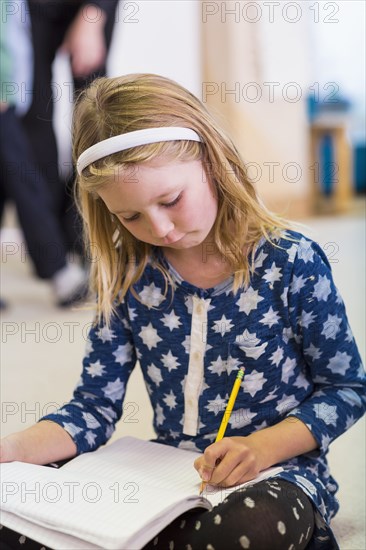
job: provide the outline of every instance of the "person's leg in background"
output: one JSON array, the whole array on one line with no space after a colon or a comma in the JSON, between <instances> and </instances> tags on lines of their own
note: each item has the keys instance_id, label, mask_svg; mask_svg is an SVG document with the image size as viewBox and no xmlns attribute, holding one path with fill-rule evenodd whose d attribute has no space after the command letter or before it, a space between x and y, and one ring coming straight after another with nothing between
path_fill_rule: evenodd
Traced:
<instances>
[{"instance_id":1,"label":"person's leg in background","mask_svg":"<svg viewBox=\"0 0 366 550\"><path fill-rule=\"evenodd\" d=\"M81 255L83 244L80 237L82 233L81 226L81 221L77 211L74 199L74 194L75 172L72 172L70 176L66 181L64 187L65 191L63 208L62 221L65 234L68 242L74 244L74 250ZM117 2L113 0L108 0L104 4L105 25L104 26L104 38L107 55L110 49L115 22L115 18ZM103 64L91 73L85 76L73 76L74 98L76 99L79 93L91 83L96 78L105 76L107 72L106 62L108 58L105 58Z\"/></svg>"},{"instance_id":2,"label":"person's leg in background","mask_svg":"<svg viewBox=\"0 0 366 550\"><path fill-rule=\"evenodd\" d=\"M28 251L33 261L38 276L51 282L58 305L68 305L78 300L86 291L86 274L80 266L70 264L67 260L67 251L54 199L54 194L50 192L47 181L36 164L33 149L19 117L29 108L30 76L27 68L33 66L28 23L20 17L18 11L14 12L10 10L1 25L1 77L2 82L1 105L0 152L1 168L0 177L3 204L8 198L14 202L27 245Z\"/></svg>"},{"instance_id":3,"label":"person's leg in background","mask_svg":"<svg viewBox=\"0 0 366 550\"><path fill-rule=\"evenodd\" d=\"M54 205L58 213L67 248L72 254L75 250L82 258L83 254L83 245L81 235L82 223L74 201L74 172L66 182L61 179L59 172L58 152L53 123L52 66L57 50L62 44L71 26L81 12L84 19L89 19L93 26L93 19L87 7L87 3L79 0L66 1L29 0L32 29L32 36L34 55L34 85L32 105L24 119L24 125L33 145L36 159L40 169L49 183L53 196ZM105 45L107 53L111 42L115 18L117 0L107 0L98 3L104 8L100 10L100 17L103 16ZM73 75L74 96L95 78L106 74L106 57L98 68L83 76Z\"/></svg>"},{"instance_id":4,"label":"person's leg in background","mask_svg":"<svg viewBox=\"0 0 366 550\"><path fill-rule=\"evenodd\" d=\"M68 26L79 8L80 2L64 2L63 6L58 2L29 0L29 5L33 54L33 80L32 99L30 107L22 120L24 127L32 147L37 168L40 172L49 187L53 210L60 221L62 216L64 197L64 187L59 175L58 150L53 124L54 102L52 78L52 66L57 50L62 43ZM67 242L64 235L65 247Z\"/></svg>"},{"instance_id":5,"label":"person's leg in background","mask_svg":"<svg viewBox=\"0 0 366 550\"><path fill-rule=\"evenodd\" d=\"M10 106L0 114L0 152L1 172L0 177L3 200L9 199L14 203L30 257L31 257L36 273L39 277L50 281L58 304L62 306L66 306L82 298L86 291L86 281L84 272L79 266L67 263L67 251L50 192L42 174L37 169L33 159L32 150L14 107Z\"/></svg>"}]
</instances>

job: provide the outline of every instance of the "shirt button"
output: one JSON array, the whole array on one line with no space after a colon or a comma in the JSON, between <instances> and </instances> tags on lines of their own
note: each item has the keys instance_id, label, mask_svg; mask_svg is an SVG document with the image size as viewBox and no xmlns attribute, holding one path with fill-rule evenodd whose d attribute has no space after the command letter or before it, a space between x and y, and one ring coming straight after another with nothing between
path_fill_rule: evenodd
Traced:
<instances>
[{"instance_id":1,"label":"shirt button","mask_svg":"<svg viewBox=\"0 0 366 550\"><path fill-rule=\"evenodd\" d=\"M204 310L203 306L202 304L198 304L196 307L196 313L198 314L202 314Z\"/></svg>"},{"instance_id":2,"label":"shirt button","mask_svg":"<svg viewBox=\"0 0 366 550\"><path fill-rule=\"evenodd\" d=\"M201 353L197 351L195 353L194 351L193 357L194 359L199 360L201 357Z\"/></svg>"},{"instance_id":3,"label":"shirt button","mask_svg":"<svg viewBox=\"0 0 366 550\"><path fill-rule=\"evenodd\" d=\"M188 401L188 405L191 407L193 407L194 404L192 399L189 399Z\"/></svg>"}]
</instances>

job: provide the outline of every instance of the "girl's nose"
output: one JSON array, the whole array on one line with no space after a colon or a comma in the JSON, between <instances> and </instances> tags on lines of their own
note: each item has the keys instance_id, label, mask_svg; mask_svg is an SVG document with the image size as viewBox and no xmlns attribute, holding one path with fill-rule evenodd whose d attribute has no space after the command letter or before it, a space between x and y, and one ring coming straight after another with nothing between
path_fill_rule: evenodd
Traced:
<instances>
[{"instance_id":1,"label":"girl's nose","mask_svg":"<svg viewBox=\"0 0 366 550\"><path fill-rule=\"evenodd\" d=\"M160 239L166 237L174 228L174 224L169 218L169 217L162 214L159 214L154 216L155 217L150 216L149 223L149 229L150 233L154 238L158 238Z\"/></svg>"}]
</instances>

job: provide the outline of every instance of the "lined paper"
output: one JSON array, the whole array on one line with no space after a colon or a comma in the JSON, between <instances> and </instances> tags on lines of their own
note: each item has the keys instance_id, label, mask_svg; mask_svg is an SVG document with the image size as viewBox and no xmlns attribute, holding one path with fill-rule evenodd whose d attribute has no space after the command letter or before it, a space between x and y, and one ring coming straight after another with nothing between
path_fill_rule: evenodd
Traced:
<instances>
[{"instance_id":1,"label":"lined paper","mask_svg":"<svg viewBox=\"0 0 366 550\"><path fill-rule=\"evenodd\" d=\"M175 518L185 511L196 506L208 508L221 502L229 492L239 488L218 490L214 495L208 485L204 498L199 497L200 478L193 466L197 453L130 437L125 437L96 451L75 458L60 469L56 469L18 462L0 464L2 510L0 521L4 525L49 546L69 550L104 548L113 550L127 547L133 550L141 548ZM277 468L261 474L267 477L282 470Z\"/></svg>"}]
</instances>

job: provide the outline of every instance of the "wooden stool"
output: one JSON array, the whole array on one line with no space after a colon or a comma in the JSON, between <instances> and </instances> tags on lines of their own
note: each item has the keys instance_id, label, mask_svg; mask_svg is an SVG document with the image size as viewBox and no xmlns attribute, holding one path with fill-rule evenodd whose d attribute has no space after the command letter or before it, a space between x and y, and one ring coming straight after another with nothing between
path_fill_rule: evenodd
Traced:
<instances>
[{"instance_id":1,"label":"wooden stool","mask_svg":"<svg viewBox=\"0 0 366 550\"><path fill-rule=\"evenodd\" d=\"M313 209L315 213L341 213L349 210L353 192L352 161L351 147L348 138L345 124L334 117L327 120L321 118L313 123L310 127L311 155L312 163L309 169L313 172L310 176L312 187L312 199ZM322 167L319 150L322 140L328 136L331 138L334 155L334 162L330 167L333 181L331 194L326 195L322 189L321 175Z\"/></svg>"}]
</instances>

